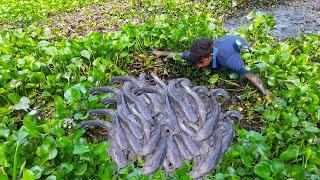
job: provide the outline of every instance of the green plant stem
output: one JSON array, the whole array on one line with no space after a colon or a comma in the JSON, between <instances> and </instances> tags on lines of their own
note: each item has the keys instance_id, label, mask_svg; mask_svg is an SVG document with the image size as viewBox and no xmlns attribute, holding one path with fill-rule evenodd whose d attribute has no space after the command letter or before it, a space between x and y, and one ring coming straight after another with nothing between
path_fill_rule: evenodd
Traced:
<instances>
[{"instance_id":1,"label":"green plant stem","mask_svg":"<svg viewBox=\"0 0 320 180\"><path fill-rule=\"evenodd\" d=\"M19 142L17 140L16 145L16 146L14 158L13 170L12 177L13 175L13 180L16 180L17 166L17 155L19 146Z\"/></svg>"}]
</instances>

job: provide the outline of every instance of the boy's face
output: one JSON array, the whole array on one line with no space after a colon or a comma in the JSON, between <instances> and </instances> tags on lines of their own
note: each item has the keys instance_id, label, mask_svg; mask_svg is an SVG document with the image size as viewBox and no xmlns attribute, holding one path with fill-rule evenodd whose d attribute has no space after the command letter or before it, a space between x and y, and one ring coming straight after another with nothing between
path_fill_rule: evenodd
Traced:
<instances>
[{"instance_id":1,"label":"boy's face","mask_svg":"<svg viewBox=\"0 0 320 180\"><path fill-rule=\"evenodd\" d=\"M212 55L208 56L210 57L206 57L202 59L200 63L197 64L198 67L201 68L207 67L211 62L212 60Z\"/></svg>"}]
</instances>

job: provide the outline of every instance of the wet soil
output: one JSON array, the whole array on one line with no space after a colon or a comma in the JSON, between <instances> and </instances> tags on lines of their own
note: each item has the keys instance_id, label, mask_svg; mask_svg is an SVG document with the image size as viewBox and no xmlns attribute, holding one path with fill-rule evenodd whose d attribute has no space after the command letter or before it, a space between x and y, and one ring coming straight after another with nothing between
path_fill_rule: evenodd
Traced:
<instances>
[{"instance_id":1,"label":"wet soil","mask_svg":"<svg viewBox=\"0 0 320 180\"><path fill-rule=\"evenodd\" d=\"M296 0L292 1L288 1L283 4L271 6L253 7L240 10L230 18L226 20L225 25L226 29L232 30L236 29L241 26L245 25L249 23L245 16L251 11L258 12L271 13L276 20L276 24L275 29L271 31L271 34L279 40L283 40L288 38L302 34L309 33L315 33L320 34L320 0Z\"/></svg>"},{"instance_id":2,"label":"wet soil","mask_svg":"<svg viewBox=\"0 0 320 180\"><path fill-rule=\"evenodd\" d=\"M41 22L39 26L48 26L52 29L56 30L60 35L70 37L78 36L82 36L87 34L92 31L102 32L117 31L119 30L121 26L129 22L136 24L140 22L139 18L135 18L131 11L132 8L130 4L121 2L120 0L114 0L104 3L90 5L86 7L80 8L72 12L65 13L52 15L45 21Z\"/></svg>"}]
</instances>

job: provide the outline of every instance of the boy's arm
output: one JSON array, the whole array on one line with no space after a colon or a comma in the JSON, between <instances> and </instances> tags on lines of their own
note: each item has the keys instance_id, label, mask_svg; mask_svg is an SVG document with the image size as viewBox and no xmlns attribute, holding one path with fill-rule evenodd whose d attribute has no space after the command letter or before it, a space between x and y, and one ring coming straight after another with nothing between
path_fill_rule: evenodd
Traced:
<instances>
[{"instance_id":1,"label":"boy's arm","mask_svg":"<svg viewBox=\"0 0 320 180\"><path fill-rule=\"evenodd\" d=\"M258 76L253 73L249 71L245 73L244 76L257 88L258 88L261 93L265 95L270 95L271 93L264 85L263 83Z\"/></svg>"},{"instance_id":2,"label":"boy's arm","mask_svg":"<svg viewBox=\"0 0 320 180\"><path fill-rule=\"evenodd\" d=\"M166 57L172 58L176 55L178 55L182 57L183 59L188 60L189 58L189 53L188 51L184 52L178 52L164 51L152 50L151 53L152 54L157 58L161 58Z\"/></svg>"}]
</instances>

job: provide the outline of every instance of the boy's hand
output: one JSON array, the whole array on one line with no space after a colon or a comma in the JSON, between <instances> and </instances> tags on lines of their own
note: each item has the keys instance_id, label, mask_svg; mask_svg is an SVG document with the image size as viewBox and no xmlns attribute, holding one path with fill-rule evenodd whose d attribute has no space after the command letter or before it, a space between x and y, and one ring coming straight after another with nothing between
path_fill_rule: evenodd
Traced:
<instances>
[{"instance_id":1,"label":"boy's hand","mask_svg":"<svg viewBox=\"0 0 320 180\"><path fill-rule=\"evenodd\" d=\"M165 52L165 51L151 50L150 53L157 58L166 57L167 56Z\"/></svg>"},{"instance_id":2,"label":"boy's hand","mask_svg":"<svg viewBox=\"0 0 320 180\"><path fill-rule=\"evenodd\" d=\"M172 58L176 55L180 55L181 57L181 53L177 52L164 51L160 51L152 49L153 50L149 51L151 54L157 58L161 58L165 57Z\"/></svg>"}]
</instances>

